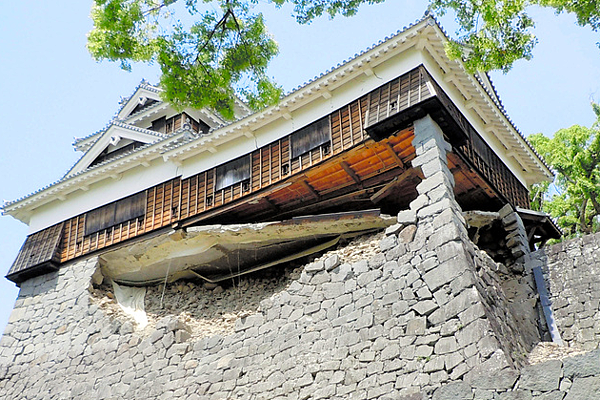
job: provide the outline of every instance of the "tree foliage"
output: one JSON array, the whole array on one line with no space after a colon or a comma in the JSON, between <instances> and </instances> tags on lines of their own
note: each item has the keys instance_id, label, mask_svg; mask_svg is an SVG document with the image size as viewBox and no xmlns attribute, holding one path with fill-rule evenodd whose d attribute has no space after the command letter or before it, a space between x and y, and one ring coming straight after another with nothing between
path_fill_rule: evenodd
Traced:
<instances>
[{"instance_id":1,"label":"tree foliage","mask_svg":"<svg viewBox=\"0 0 600 400\"><path fill-rule=\"evenodd\" d=\"M557 190L548 200L542 201L543 195L548 193L548 184L534 188L534 197L543 210L558 219L558 223L567 235L588 234L599 230L600 206L600 107L596 104L591 104L598 119L591 128L575 125L569 128L559 130L551 139L540 133L528 138L536 149L546 160L555 171L556 175L555 185Z\"/></svg>"},{"instance_id":2,"label":"tree foliage","mask_svg":"<svg viewBox=\"0 0 600 400\"><path fill-rule=\"evenodd\" d=\"M132 62L156 62L162 70L161 85L165 90L165 99L177 106L212 107L227 117L233 116L234 93L239 92L255 110L276 103L281 95L281 89L266 74L268 63L278 52L277 44L267 31L262 14L254 9L259 0L94 0L92 15L94 26L88 37L88 49L96 60L118 61L123 69L130 70ZM579 24L596 30L600 29L600 1L550 0L430 0L429 9L439 14L453 12L459 25L456 40L448 44L447 51L450 57L463 59L468 69L486 71L497 69L508 71L516 60L531 58L536 39L531 31L535 23L526 12L533 6L541 6L575 14ZM305 24L324 14L333 17L337 15L353 16L362 4L374 4L385 0L267 0L279 8L289 2L293 7L293 14L298 23ZM184 12L192 22L185 25L175 14Z\"/></svg>"}]
</instances>

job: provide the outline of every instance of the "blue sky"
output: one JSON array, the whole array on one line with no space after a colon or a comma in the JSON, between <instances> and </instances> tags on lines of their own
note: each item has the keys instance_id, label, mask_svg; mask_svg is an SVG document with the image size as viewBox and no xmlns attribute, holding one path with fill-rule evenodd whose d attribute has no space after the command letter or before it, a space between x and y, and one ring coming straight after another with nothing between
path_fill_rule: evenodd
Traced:
<instances>
[{"instance_id":1,"label":"blue sky","mask_svg":"<svg viewBox=\"0 0 600 400\"><path fill-rule=\"evenodd\" d=\"M92 28L89 16L91 2L45 2L38 0L4 4L0 19L0 169L0 199L13 200L30 193L60 178L78 158L71 145L73 138L87 135L103 128L117 111L120 98L129 96L142 78L157 82L157 67L136 65L131 73L121 71L115 63L95 63L85 49L86 33ZM507 74L493 73L492 78L509 116L525 135L540 132L550 135L558 129L576 124L589 125L595 120L588 102L593 99L600 102L600 51L596 45L600 36L587 29L577 27L570 16L556 17L550 10L536 10L533 15L537 22L535 33L539 39L532 62L521 61ZM308 26L297 26L288 9L277 10L265 5L267 24L280 46L280 54L271 66L270 72L287 91L298 86L418 19L423 15L426 2L413 0L388 0L383 4L363 7L356 18L319 19ZM6 274L27 234L27 226L4 215L0 220L0 274ZM18 287L0 277L0 331L5 325L18 293ZM454 34L452 18L446 17L440 20L450 35Z\"/></svg>"}]
</instances>

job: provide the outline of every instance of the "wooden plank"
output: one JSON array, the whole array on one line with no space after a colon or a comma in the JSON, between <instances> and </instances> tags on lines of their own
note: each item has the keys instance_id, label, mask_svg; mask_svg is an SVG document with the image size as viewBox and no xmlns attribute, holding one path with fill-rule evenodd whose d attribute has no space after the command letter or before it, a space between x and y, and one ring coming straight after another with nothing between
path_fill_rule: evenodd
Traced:
<instances>
[{"instance_id":1,"label":"wooden plank","mask_svg":"<svg viewBox=\"0 0 600 400\"><path fill-rule=\"evenodd\" d=\"M405 169L405 165L389 143L387 142L386 141L383 145L392 157L395 162L400 168Z\"/></svg>"},{"instance_id":2,"label":"wooden plank","mask_svg":"<svg viewBox=\"0 0 600 400\"><path fill-rule=\"evenodd\" d=\"M339 164L343 170L351 177L360 188L362 188L362 183L360 179L353 169L349 166L347 162L343 161Z\"/></svg>"}]
</instances>

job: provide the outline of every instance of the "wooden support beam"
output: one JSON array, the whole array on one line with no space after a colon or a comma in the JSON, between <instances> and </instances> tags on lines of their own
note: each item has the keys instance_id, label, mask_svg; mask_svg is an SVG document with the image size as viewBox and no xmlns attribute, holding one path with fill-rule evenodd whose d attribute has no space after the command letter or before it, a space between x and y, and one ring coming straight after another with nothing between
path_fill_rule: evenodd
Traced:
<instances>
[{"instance_id":1,"label":"wooden support beam","mask_svg":"<svg viewBox=\"0 0 600 400\"><path fill-rule=\"evenodd\" d=\"M317 191L305 180L301 180L297 182L306 189L312 194L312 196L318 200L320 200L321 197Z\"/></svg>"},{"instance_id":2,"label":"wooden support beam","mask_svg":"<svg viewBox=\"0 0 600 400\"><path fill-rule=\"evenodd\" d=\"M393 189L409 178L412 174L412 169L408 169L400 175L396 177L377 192L370 197L370 200L374 203L378 203L382 199L388 196Z\"/></svg>"},{"instance_id":3,"label":"wooden support beam","mask_svg":"<svg viewBox=\"0 0 600 400\"><path fill-rule=\"evenodd\" d=\"M357 185L361 188L363 187L361 179L358 176L355 172L349 165L347 162L343 161L340 164L341 168L354 180Z\"/></svg>"},{"instance_id":4,"label":"wooden support beam","mask_svg":"<svg viewBox=\"0 0 600 400\"><path fill-rule=\"evenodd\" d=\"M389 143L390 142L386 142L382 144L384 145L384 146L388 152L392 157L396 163L401 169L405 169L405 165Z\"/></svg>"},{"instance_id":5,"label":"wooden support beam","mask_svg":"<svg viewBox=\"0 0 600 400\"><path fill-rule=\"evenodd\" d=\"M256 204L261 201L262 198L268 195L279 191L293 184L290 182L286 182L265 191L261 191L253 195L250 195L229 203L190 218L182 222L181 226L185 228L186 227L192 226L202 221L233 210L245 204Z\"/></svg>"}]
</instances>

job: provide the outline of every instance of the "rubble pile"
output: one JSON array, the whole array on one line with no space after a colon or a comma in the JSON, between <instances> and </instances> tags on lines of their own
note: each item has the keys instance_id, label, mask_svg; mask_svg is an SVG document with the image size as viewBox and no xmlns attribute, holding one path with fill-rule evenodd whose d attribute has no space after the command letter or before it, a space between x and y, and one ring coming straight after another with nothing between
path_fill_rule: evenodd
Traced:
<instances>
[{"instance_id":1,"label":"rubble pile","mask_svg":"<svg viewBox=\"0 0 600 400\"><path fill-rule=\"evenodd\" d=\"M303 268L287 264L284 268L276 267L250 275L241 276L225 282L213 283L198 281L180 281L147 287L145 299L145 310L150 324L141 332L146 336L154 330L157 322L167 316L175 315L189 328L192 337L199 338L216 335L225 335L233 333L235 320L254 314L259 311L259 304L262 300L286 289L291 282L299 278ZM344 263L352 263L364 258L369 258L381 252L379 242L384 235L382 232L357 237L346 243L341 243L338 247L319 256L315 261L321 260L335 254ZM124 320L128 319L117 303L110 284L91 287L92 301L111 317Z\"/></svg>"}]
</instances>

